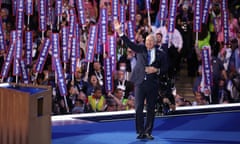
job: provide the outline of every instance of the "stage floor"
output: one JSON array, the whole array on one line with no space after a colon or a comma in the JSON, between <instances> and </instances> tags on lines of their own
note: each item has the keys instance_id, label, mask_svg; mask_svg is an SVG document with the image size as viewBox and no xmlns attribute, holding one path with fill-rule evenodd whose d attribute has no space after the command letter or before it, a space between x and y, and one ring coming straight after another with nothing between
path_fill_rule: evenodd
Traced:
<instances>
[{"instance_id":1,"label":"stage floor","mask_svg":"<svg viewBox=\"0 0 240 144\"><path fill-rule=\"evenodd\" d=\"M177 113L166 116L157 116L155 122L153 132L155 139L153 140L140 140L136 139L134 116L134 111L131 111L119 113L106 113L84 114L76 115L54 116L52 118L52 144L198 144L202 143L213 144L240 144L240 127L239 123L240 117L240 104L234 104L232 105L211 106L203 107L195 107L193 110L186 107L177 109Z\"/></svg>"}]
</instances>

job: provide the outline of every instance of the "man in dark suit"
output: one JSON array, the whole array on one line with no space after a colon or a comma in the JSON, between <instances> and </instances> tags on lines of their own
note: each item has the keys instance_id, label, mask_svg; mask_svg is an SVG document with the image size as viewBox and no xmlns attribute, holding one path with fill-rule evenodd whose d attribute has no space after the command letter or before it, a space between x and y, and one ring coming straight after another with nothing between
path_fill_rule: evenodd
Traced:
<instances>
[{"instance_id":1,"label":"man in dark suit","mask_svg":"<svg viewBox=\"0 0 240 144\"><path fill-rule=\"evenodd\" d=\"M136 139L142 139L146 138L151 140L155 138L151 135L153 127L155 115L155 106L158 95L159 85L159 75L166 73L168 68L167 63L167 59L166 55L163 51L159 50L155 47L156 44L155 35L151 34L147 36L145 41L145 45L137 45L129 40L124 34L121 30L121 26L117 20L114 20L114 26L115 30L119 35L125 44L135 52L137 60L136 64L131 76L130 80L134 83L135 100L136 120L135 118L136 124L136 132L139 134ZM145 98L147 103L147 111L146 122L144 122L144 115L143 111Z\"/></svg>"}]
</instances>

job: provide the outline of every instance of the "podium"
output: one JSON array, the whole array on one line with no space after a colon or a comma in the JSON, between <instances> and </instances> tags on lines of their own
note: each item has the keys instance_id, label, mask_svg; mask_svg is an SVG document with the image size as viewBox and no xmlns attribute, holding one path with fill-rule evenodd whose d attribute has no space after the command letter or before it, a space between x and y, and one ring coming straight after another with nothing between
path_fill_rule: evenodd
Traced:
<instances>
[{"instance_id":1,"label":"podium","mask_svg":"<svg viewBox=\"0 0 240 144\"><path fill-rule=\"evenodd\" d=\"M52 97L51 87L46 86L40 86L20 84L2 83L0 86L0 144L51 144L51 103Z\"/></svg>"}]
</instances>

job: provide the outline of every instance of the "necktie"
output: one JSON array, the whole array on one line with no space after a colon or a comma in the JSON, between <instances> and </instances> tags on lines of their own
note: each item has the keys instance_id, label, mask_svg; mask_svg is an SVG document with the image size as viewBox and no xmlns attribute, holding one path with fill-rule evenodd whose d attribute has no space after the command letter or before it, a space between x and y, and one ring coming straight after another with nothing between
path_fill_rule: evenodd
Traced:
<instances>
[{"instance_id":1,"label":"necktie","mask_svg":"<svg viewBox=\"0 0 240 144\"><path fill-rule=\"evenodd\" d=\"M166 36L165 43L168 44L169 42L169 35L167 34Z\"/></svg>"},{"instance_id":2,"label":"necktie","mask_svg":"<svg viewBox=\"0 0 240 144\"><path fill-rule=\"evenodd\" d=\"M148 65L150 65L151 61L151 52L152 51L148 50L147 61L148 59Z\"/></svg>"}]
</instances>

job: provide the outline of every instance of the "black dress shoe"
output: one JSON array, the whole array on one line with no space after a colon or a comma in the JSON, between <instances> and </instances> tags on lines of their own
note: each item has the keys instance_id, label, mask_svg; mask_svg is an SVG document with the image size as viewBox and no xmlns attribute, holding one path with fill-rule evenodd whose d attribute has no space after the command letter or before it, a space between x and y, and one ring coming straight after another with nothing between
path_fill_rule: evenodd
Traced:
<instances>
[{"instance_id":1,"label":"black dress shoe","mask_svg":"<svg viewBox=\"0 0 240 144\"><path fill-rule=\"evenodd\" d=\"M144 139L146 136L143 134L139 134L137 137L137 139Z\"/></svg>"},{"instance_id":2,"label":"black dress shoe","mask_svg":"<svg viewBox=\"0 0 240 144\"><path fill-rule=\"evenodd\" d=\"M145 136L146 139L153 140L155 138L150 134L146 133Z\"/></svg>"}]
</instances>

